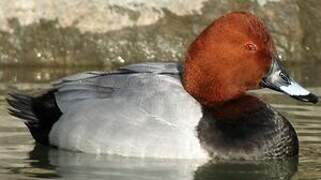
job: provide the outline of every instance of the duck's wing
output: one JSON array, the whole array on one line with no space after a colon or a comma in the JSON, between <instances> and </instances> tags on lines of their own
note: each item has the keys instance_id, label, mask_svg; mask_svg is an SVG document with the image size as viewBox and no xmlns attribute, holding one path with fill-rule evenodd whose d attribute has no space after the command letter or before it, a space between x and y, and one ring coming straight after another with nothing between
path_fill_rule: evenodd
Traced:
<instances>
[{"instance_id":1,"label":"duck's wing","mask_svg":"<svg viewBox=\"0 0 321 180\"><path fill-rule=\"evenodd\" d=\"M132 78L143 78L142 74L165 75L180 79L182 65L178 63L143 63L139 64L135 64L129 65L122 67L115 71L111 72L101 72L97 71L80 73L63 78L53 83L53 88L56 92L55 93L56 100L59 107L62 112L64 112L71 105L77 102L88 99L97 99L106 98L110 97L113 93L121 89L131 89L136 88L133 86L133 82L130 82Z\"/></svg>"},{"instance_id":2,"label":"duck's wing","mask_svg":"<svg viewBox=\"0 0 321 180\"><path fill-rule=\"evenodd\" d=\"M54 124L49 137L52 144L62 148L94 153L106 153L127 156L177 158L196 158L205 157L205 154L201 148L197 136L196 127L202 115L200 106L183 88L180 77L180 65L173 63L160 64L156 63L138 64L126 66L112 73L108 73L92 72L68 77L61 80L55 84L56 91L55 96L58 105L63 113L59 120Z\"/></svg>"}]
</instances>

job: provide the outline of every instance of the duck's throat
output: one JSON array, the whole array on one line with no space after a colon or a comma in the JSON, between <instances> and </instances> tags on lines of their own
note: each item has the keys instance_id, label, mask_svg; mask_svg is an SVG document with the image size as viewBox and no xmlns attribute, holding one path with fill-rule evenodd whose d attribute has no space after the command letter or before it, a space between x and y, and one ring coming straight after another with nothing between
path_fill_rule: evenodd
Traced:
<instances>
[{"instance_id":1,"label":"duck's throat","mask_svg":"<svg viewBox=\"0 0 321 180\"><path fill-rule=\"evenodd\" d=\"M238 98L230 100L220 104L216 104L216 105L210 107L206 107L207 110L210 111L213 117L218 120L234 120L241 119L245 116L247 116L252 113L261 111L262 109L266 109L266 104L263 102L258 98L254 96L248 95L243 95Z\"/></svg>"}]
</instances>

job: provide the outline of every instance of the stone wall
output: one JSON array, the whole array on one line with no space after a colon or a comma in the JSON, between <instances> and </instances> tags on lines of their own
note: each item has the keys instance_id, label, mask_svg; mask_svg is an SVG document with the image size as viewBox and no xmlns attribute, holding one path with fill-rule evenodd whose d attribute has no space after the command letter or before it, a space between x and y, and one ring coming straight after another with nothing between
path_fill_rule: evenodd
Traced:
<instances>
[{"instance_id":1,"label":"stone wall","mask_svg":"<svg viewBox=\"0 0 321 180\"><path fill-rule=\"evenodd\" d=\"M100 65L109 66L142 61L178 61L183 59L186 48L200 31L216 18L230 11L251 11L263 19L271 31L278 49L283 58L289 62L321 62L321 35L319 31L321 24L321 1L317 0L188 0L181 1L163 0L75 0L68 1L64 0L44 0L40 1L32 0L16 0L14 1L0 1L0 65L31 66L77 66Z\"/></svg>"}]
</instances>

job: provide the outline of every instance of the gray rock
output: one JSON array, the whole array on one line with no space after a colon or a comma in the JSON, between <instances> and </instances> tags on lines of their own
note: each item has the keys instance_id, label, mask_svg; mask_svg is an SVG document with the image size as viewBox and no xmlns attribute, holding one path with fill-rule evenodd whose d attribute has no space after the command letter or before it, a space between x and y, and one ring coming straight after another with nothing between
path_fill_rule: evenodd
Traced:
<instances>
[{"instance_id":1,"label":"gray rock","mask_svg":"<svg viewBox=\"0 0 321 180\"><path fill-rule=\"evenodd\" d=\"M0 65L59 66L104 66L111 67L123 64L144 61L179 61L183 59L185 50L198 33L216 18L228 12L244 10L253 12L263 19L271 31L281 55L289 62L305 62L308 57L310 61L320 61L321 57L321 36L318 31L320 24L320 18L311 18L321 16L320 8L321 4L318 0L307 1L301 0L203 0L198 1L190 0L183 1L157 0L107 0L74 0L70 1L58 0L54 1L44 0L40 2L35 0L17 0L8 4L4 1L0 1Z\"/></svg>"},{"instance_id":2,"label":"gray rock","mask_svg":"<svg viewBox=\"0 0 321 180\"><path fill-rule=\"evenodd\" d=\"M320 12L321 6L321 1L317 0L298 0L298 4L300 8L299 16L301 24L302 29L304 33L304 36L302 40L302 45L304 52L304 59L301 60L305 62L314 61L316 61L321 62L321 10Z\"/></svg>"}]
</instances>

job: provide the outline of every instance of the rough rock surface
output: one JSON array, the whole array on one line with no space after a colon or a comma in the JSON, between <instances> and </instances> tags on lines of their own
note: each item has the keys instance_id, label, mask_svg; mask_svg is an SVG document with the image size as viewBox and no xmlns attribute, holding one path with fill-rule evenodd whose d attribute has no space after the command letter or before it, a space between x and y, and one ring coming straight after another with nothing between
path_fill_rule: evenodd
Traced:
<instances>
[{"instance_id":1,"label":"rough rock surface","mask_svg":"<svg viewBox=\"0 0 321 180\"><path fill-rule=\"evenodd\" d=\"M70 1L58 0L54 1L48 0L39 1L33 0L17 0L15 1L0 1L0 65L82 66L95 65L104 65L110 67L114 65L150 60L165 61L178 61L183 59L186 48L196 35L214 19L228 12L244 10L253 12L263 19L273 34L280 54L289 62L321 61L321 36L319 32L321 22L321 2L317 0L200 0L173 1L169 0L91 0L74 0Z\"/></svg>"}]
</instances>

